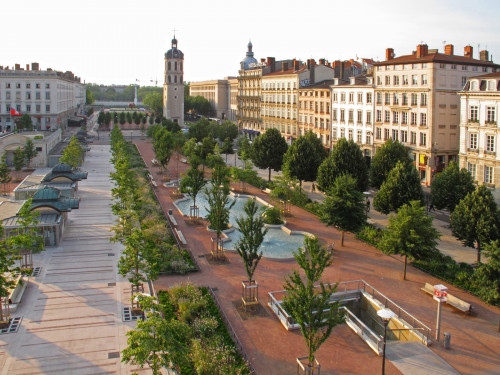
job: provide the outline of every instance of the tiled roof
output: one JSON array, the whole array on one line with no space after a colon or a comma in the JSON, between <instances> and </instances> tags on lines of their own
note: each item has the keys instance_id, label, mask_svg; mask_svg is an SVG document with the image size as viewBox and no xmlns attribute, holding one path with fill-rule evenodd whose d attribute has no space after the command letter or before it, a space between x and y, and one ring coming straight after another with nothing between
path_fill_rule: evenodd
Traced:
<instances>
[{"instance_id":1,"label":"tiled roof","mask_svg":"<svg viewBox=\"0 0 500 375\"><path fill-rule=\"evenodd\" d=\"M466 65L485 65L497 67L500 67L500 65L495 64L491 61L485 61L471 58L463 56L453 55L449 55L437 52L428 54L419 58L415 54L399 56L392 59L380 62L375 62L372 64L376 66L393 65L403 63L423 63L428 62L451 63L458 63Z\"/></svg>"},{"instance_id":2,"label":"tiled roof","mask_svg":"<svg viewBox=\"0 0 500 375\"><path fill-rule=\"evenodd\" d=\"M324 80L314 84L312 84L308 86L300 87L299 91L300 90L319 89L329 89L331 84L333 84L334 81L330 79L331 80Z\"/></svg>"},{"instance_id":3,"label":"tiled roof","mask_svg":"<svg viewBox=\"0 0 500 375\"><path fill-rule=\"evenodd\" d=\"M500 70L499 72L495 72L479 76L469 77L469 80L474 79L481 79L496 78L500 79Z\"/></svg>"}]
</instances>

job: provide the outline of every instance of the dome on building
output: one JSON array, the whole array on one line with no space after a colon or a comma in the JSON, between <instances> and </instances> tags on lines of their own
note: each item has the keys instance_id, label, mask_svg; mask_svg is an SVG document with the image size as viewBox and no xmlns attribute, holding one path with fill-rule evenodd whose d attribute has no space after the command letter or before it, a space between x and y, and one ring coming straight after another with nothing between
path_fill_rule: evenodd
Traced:
<instances>
[{"instance_id":1,"label":"dome on building","mask_svg":"<svg viewBox=\"0 0 500 375\"><path fill-rule=\"evenodd\" d=\"M165 53L165 58L176 58L183 59L184 57L183 52L177 48L177 40L174 34L174 37L171 42L172 44L172 48Z\"/></svg>"},{"instance_id":2,"label":"dome on building","mask_svg":"<svg viewBox=\"0 0 500 375\"><path fill-rule=\"evenodd\" d=\"M245 59L241 62L241 68L245 70L250 68L250 64L254 64L259 62L254 58L254 54L252 50L253 44L252 46L251 40L248 44L248 51L247 51Z\"/></svg>"}]
</instances>

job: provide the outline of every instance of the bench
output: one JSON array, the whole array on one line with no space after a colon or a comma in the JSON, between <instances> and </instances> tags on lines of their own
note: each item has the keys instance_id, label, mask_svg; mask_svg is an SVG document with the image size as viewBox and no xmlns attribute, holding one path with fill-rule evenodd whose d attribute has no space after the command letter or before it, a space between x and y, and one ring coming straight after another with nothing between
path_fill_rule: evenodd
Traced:
<instances>
[{"instance_id":1,"label":"bench","mask_svg":"<svg viewBox=\"0 0 500 375\"><path fill-rule=\"evenodd\" d=\"M473 308L471 304L467 302L462 300L459 298L447 293L447 299L446 303L455 308L469 314L471 313ZM434 286L426 282L424 286L421 290L431 295L434 295Z\"/></svg>"},{"instance_id":2,"label":"bench","mask_svg":"<svg viewBox=\"0 0 500 375\"><path fill-rule=\"evenodd\" d=\"M187 245L187 243L181 231L177 229L174 229L177 235L177 236L183 245Z\"/></svg>"},{"instance_id":3,"label":"bench","mask_svg":"<svg viewBox=\"0 0 500 375\"><path fill-rule=\"evenodd\" d=\"M181 160L182 163L187 164L188 163L187 159L183 158Z\"/></svg>"}]
</instances>

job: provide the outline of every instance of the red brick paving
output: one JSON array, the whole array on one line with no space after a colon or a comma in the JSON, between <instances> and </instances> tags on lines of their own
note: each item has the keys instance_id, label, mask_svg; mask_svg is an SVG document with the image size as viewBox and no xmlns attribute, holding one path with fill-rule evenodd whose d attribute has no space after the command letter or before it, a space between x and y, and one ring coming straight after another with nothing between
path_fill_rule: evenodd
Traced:
<instances>
[{"instance_id":1,"label":"red brick paving","mask_svg":"<svg viewBox=\"0 0 500 375\"><path fill-rule=\"evenodd\" d=\"M174 209L174 216L188 243L188 247L199 262L202 271L185 276L164 276L155 282L156 289L168 288L175 284L189 282L218 288L217 294L224 310L258 373L263 374L294 374L296 367L295 358L306 354L303 339L299 332L287 332L275 316L270 313L268 317L259 317L242 321L231 302L241 297L241 282L245 277L244 265L235 253L227 253L231 264L214 266L208 264L206 259L197 257L209 252L210 234L201 227L187 225L179 213ZM403 260L396 256L387 256L370 246L358 240L351 234L346 234L344 247L340 247L340 235L338 231L321 223L313 214L293 206L292 217L288 219L288 228L312 232L324 243L336 241L335 262L324 273L323 280L329 282L363 279L397 303L431 328L435 327L436 302L420 290L424 283L438 284L443 282L412 267L408 268L407 281L401 281ZM498 351L500 347L500 335L497 330L500 309L488 306L475 297L451 286L449 292L473 304L476 313L472 316L466 316L446 305L443 310L441 331L452 333L451 350L444 350L439 343L434 343L430 348L461 373L472 373L500 366ZM380 372L381 360L346 324L335 328L332 335L316 354L325 374L370 374ZM267 303L267 292L282 289L284 277L298 267L294 261L272 261L263 259L259 264L255 276L260 286L259 294L262 304ZM158 182L163 181L163 176L158 174L159 169L152 166L151 161L154 157L150 141L135 141L150 171ZM173 209L170 189L160 185L156 189L163 210ZM386 367L387 374L401 374L389 361ZM250 186L249 192L267 200L268 196ZM189 167L181 163L179 167L181 174Z\"/></svg>"}]
</instances>

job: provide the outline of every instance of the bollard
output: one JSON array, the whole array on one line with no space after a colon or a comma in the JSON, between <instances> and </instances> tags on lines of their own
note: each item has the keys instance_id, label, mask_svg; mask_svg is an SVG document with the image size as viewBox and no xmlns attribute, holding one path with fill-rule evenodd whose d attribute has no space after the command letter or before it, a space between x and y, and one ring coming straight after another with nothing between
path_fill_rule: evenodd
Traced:
<instances>
[{"instance_id":1,"label":"bollard","mask_svg":"<svg viewBox=\"0 0 500 375\"><path fill-rule=\"evenodd\" d=\"M444 332L444 336L443 345L445 349L450 349L451 337L451 333L445 332Z\"/></svg>"}]
</instances>

